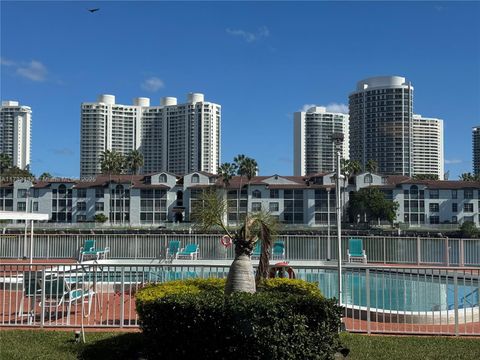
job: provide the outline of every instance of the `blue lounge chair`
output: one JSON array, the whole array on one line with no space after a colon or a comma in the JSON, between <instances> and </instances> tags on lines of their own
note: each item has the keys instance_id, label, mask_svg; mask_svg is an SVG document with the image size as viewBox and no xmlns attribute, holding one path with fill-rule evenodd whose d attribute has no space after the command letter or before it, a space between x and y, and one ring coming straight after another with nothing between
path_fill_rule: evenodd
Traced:
<instances>
[{"instance_id":1,"label":"blue lounge chair","mask_svg":"<svg viewBox=\"0 0 480 360\"><path fill-rule=\"evenodd\" d=\"M281 260L285 259L285 246L283 241L276 241L273 246L272 253L272 259L281 259Z\"/></svg>"},{"instance_id":2,"label":"blue lounge chair","mask_svg":"<svg viewBox=\"0 0 480 360\"><path fill-rule=\"evenodd\" d=\"M178 255L180 248L180 241L178 240L171 240L166 250L166 258L169 259L176 259Z\"/></svg>"},{"instance_id":3,"label":"blue lounge chair","mask_svg":"<svg viewBox=\"0 0 480 360\"><path fill-rule=\"evenodd\" d=\"M367 263L367 258L365 250L363 248L363 240L361 239L349 239L349 243L347 251L348 257L348 262L352 262L352 260L356 260L361 259L359 260L363 263Z\"/></svg>"},{"instance_id":4,"label":"blue lounge chair","mask_svg":"<svg viewBox=\"0 0 480 360\"><path fill-rule=\"evenodd\" d=\"M177 258L188 257L192 260L194 260L198 259L199 250L199 246L196 244L187 244L185 248L181 249L178 253Z\"/></svg>"},{"instance_id":5,"label":"blue lounge chair","mask_svg":"<svg viewBox=\"0 0 480 360\"><path fill-rule=\"evenodd\" d=\"M79 261L83 262L85 256L95 256L97 261L103 255L104 260L111 249L108 247L106 247L102 249L98 248L95 247L95 240L89 239L85 241L84 246L80 248L80 252Z\"/></svg>"},{"instance_id":6,"label":"blue lounge chair","mask_svg":"<svg viewBox=\"0 0 480 360\"><path fill-rule=\"evenodd\" d=\"M254 258L260 258L261 254L261 240L257 240L257 242L256 242L253 250L251 256L252 260Z\"/></svg>"}]
</instances>

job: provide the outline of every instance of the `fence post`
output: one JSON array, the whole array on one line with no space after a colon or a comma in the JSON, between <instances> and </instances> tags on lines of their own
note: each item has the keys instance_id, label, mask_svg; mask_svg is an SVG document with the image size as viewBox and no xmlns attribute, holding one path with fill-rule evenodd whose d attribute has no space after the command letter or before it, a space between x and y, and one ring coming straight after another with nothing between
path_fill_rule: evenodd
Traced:
<instances>
[{"instance_id":1,"label":"fence post","mask_svg":"<svg viewBox=\"0 0 480 360\"><path fill-rule=\"evenodd\" d=\"M49 259L50 257L50 240L48 234L47 237L47 253L46 258Z\"/></svg>"},{"instance_id":2,"label":"fence post","mask_svg":"<svg viewBox=\"0 0 480 360\"><path fill-rule=\"evenodd\" d=\"M136 234L135 235L135 253L134 258L137 259L138 253L138 238Z\"/></svg>"},{"instance_id":3,"label":"fence post","mask_svg":"<svg viewBox=\"0 0 480 360\"><path fill-rule=\"evenodd\" d=\"M41 293L41 308L40 321L40 325L43 329L45 322L45 268L43 268L42 270L42 274ZM32 302L35 303L35 302L36 301Z\"/></svg>"},{"instance_id":4,"label":"fence post","mask_svg":"<svg viewBox=\"0 0 480 360\"><path fill-rule=\"evenodd\" d=\"M366 271L366 275L365 279L366 289L365 288L366 293L366 297L367 315L367 333L370 334L371 334L371 328L370 315L371 317L370 308L370 277L369 270L367 267Z\"/></svg>"},{"instance_id":5,"label":"fence post","mask_svg":"<svg viewBox=\"0 0 480 360\"><path fill-rule=\"evenodd\" d=\"M120 327L123 328L124 326L124 310L125 292L125 279L124 277L125 273L125 269L126 268L122 267L121 276L121 289L120 308Z\"/></svg>"},{"instance_id":6,"label":"fence post","mask_svg":"<svg viewBox=\"0 0 480 360\"><path fill-rule=\"evenodd\" d=\"M454 274L454 308L455 330L455 336L458 336L459 334L459 328L458 309L458 279L456 271Z\"/></svg>"},{"instance_id":7,"label":"fence post","mask_svg":"<svg viewBox=\"0 0 480 360\"><path fill-rule=\"evenodd\" d=\"M386 255L386 237L383 237L383 254L384 264L388 263L387 262Z\"/></svg>"},{"instance_id":8,"label":"fence post","mask_svg":"<svg viewBox=\"0 0 480 360\"><path fill-rule=\"evenodd\" d=\"M445 260L446 266L450 266L449 246L449 240L447 236L444 241L445 251Z\"/></svg>"},{"instance_id":9,"label":"fence post","mask_svg":"<svg viewBox=\"0 0 480 360\"><path fill-rule=\"evenodd\" d=\"M459 266L463 267L464 265L464 240L462 237L459 241Z\"/></svg>"},{"instance_id":10,"label":"fence post","mask_svg":"<svg viewBox=\"0 0 480 360\"><path fill-rule=\"evenodd\" d=\"M421 261L421 251L420 238L421 237L417 236L417 265L420 265Z\"/></svg>"}]
</instances>

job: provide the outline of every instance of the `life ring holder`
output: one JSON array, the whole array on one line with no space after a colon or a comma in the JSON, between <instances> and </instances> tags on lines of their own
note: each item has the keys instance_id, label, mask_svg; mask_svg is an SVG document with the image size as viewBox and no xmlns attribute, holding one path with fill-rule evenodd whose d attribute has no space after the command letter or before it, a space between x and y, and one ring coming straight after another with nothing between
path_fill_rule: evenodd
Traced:
<instances>
[{"instance_id":1,"label":"life ring holder","mask_svg":"<svg viewBox=\"0 0 480 360\"><path fill-rule=\"evenodd\" d=\"M226 235L224 235L221 239L220 241L222 245L226 248L232 246L233 242L230 236Z\"/></svg>"},{"instance_id":2,"label":"life ring holder","mask_svg":"<svg viewBox=\"0 0 480 360\"><path fill-rule=\"evenodd\" d=\"M296 278L294 270L292 267L290 267L288 262L281 262L272 266L269 271L269 278L287 278L287 274L289 279L294 279Z\"/></svg>"}]
</instances>

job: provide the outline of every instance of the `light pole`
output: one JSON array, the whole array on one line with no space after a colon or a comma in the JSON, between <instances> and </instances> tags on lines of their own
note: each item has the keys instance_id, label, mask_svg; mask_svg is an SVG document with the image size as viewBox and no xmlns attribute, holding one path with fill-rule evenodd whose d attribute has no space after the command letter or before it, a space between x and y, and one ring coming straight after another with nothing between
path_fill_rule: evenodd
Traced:
<instances>
[{"instance_id":1,"label":"light pole","mask_svg":"<svg viewBox=\"0 0 480 360\"><path fill-rule=\"evenodd\" d=\"M332 133L332 141L334 144L336 155L336 171L335 182L336 204L336 210L337 232L338 254L338 301L340 307L342 304L342 257L341 234L341 208L340 185L341 172L340 170L341 150L343 142L344 137L343 133Z\"/></svg>"}]
</instances>

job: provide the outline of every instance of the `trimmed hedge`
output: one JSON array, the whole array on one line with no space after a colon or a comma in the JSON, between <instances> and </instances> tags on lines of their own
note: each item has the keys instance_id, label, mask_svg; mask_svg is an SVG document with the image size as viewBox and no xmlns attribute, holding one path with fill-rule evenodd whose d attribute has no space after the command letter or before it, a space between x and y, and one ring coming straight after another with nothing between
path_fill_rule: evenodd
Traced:
<instances>
[{"instance_id":1,"label":"trimmed hedge","mask_svg":"<svg viewBox=\"0 0 480 360\"><path fill-rule=\"evenodd\" d=\"M226 297L223 292L225 281L221 279L195 279L148 286L137 293L137 306L141 327L145 336L149 358L156 359L308 359L331 359L339 346L338 330L340 325L340 310L333 300L324 298L316 286L300 280L274 279L264 281L256 294L236 293Z\"/></svg>"}]
</instances>

